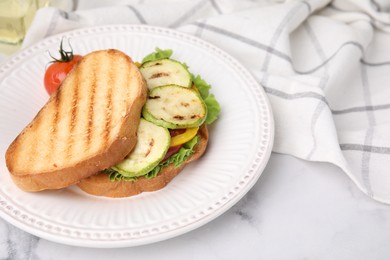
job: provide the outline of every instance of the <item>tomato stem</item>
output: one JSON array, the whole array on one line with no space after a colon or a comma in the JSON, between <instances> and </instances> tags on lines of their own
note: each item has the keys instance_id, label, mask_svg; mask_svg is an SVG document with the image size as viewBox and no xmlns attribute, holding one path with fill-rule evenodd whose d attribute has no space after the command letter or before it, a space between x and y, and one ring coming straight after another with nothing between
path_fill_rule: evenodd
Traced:
<instances>
[{"instance_id":1,"label":"tomato stem","mask_svg":"<svg viewBox=\"0 0 390 260\"><path fill-rule=\"evenodd\" d=\"M50 57L54 60L49 63L60 62L68 62L72 60L74 56L73 54L73 50L69 40L68 38L68 44L70 48L70 51L65 51L63 47L63 42L64 38L63 37L60 44L60 47L59 51L61 58L59 59L56 58L51 55L49 51L49 53Z\"/></svg>"}]
</instances>

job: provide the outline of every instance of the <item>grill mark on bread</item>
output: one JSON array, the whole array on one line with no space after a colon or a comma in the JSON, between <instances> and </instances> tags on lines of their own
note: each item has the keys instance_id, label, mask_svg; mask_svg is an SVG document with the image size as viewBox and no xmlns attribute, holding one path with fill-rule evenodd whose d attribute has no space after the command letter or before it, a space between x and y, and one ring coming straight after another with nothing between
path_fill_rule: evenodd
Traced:
<instances>
[{"instance_id":1,"label":"grill mark on bread","mask_svg":"<svg viewBox=\"0 0 390 260\"><path fill-rule=\"evenodd\" d=\"M52 151L55 149L54 145L55 141L57 138L58 126L59 114L61 102L62 92L60 87L55 95L53 102L53 108L55 111L53 118L50 125L53 127L50 129L49 138L49 147L48 151ZM48 158L53 157L53 153L47 153L45 157L47 160Z\"/></svg>"},{"instance_id":2,"label":"grill mark on bread","mask_svg":"<svg viewBox=\"0 0 390 260\"><path fill-rule=\"evenodd\" d=\"M57 92L53 104L54 102L54 107L55 111L53 119L51 124L53 127L51 131L51 133L54 138L51 138L51 143L53 146L53 142L55 137L57 133L57 129L59 117L59 109L61 101L62 93L63 92L59 89Z\"/></svg>"},{"instance_id":3,"label":"grill mark on bread","mask_svg":"<svg viewBox=\"0 0 390 260\"><path fill-rule=\"evenodd\" d=\"M111 86L108 90L107 95L107 101L105 119L106 117L105 123L103 140L104 144L108 143L110 131L111 125L112 111L112 104L111 100L112 96L112 89Z\"/></svg>"},{"instance_id":4,"label":"grill mark on bread","mask_svg":"<svg viewBox=\"0 0 390 260\"><path fill-rule=\"evenodd\" d=\"M92 82L90 83L92 87L89 95L88 116L88 122L86 139L86 144L85 151L88 151L90 147L93 134L94 126L93 127L94 119L94 111L95 95L97 86L96 81L97 74L96 73L97 65L96 56L94 60L93 59L93 64L91 69L93 74L92 75L91 80Z\"/></svg>"},{"instance_id":5,"label":"grill mark on bread","mask_svg":"<svg viewBox=\"0 0 390 260\"><path fill-rule=\"evenodd\" d=\"M108 89L106 99L107 103L106 104L105 123L103 137L103 144L106 145L109 141L109 136L111 127L112 117L112 95L113 87L115 83L115 75L113 75L114 71L113 66L112 67L110 63L110 69L108 73L108 85L107 83Z\"/></svg>"},{"instance_id":6,"label":"grill mark on bread","mask_svg":"<svg viewBox=\"0 0 390 260\"><path fill-rule=\"evenodd\" d=\"M73 91L72 96L71 109L70 113L71 117L69 125L69 138L68 143L66 149L66 158L71 158L72 154L72 150L73 146L74 138L73 134L78 113L78 106L77 104L79 96L80 80L81 80L80 75L80 69L75 70L75 77L74 84L72 89ZM58 108L59 111L62 111L62 109Z\"/></svg>"}]
</instances>

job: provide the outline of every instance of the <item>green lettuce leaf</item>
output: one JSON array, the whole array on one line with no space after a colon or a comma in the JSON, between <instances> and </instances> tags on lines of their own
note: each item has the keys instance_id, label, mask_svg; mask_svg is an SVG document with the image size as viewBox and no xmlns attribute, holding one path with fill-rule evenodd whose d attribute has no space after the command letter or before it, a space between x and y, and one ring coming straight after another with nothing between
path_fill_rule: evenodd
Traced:
<instances>
[{"instance_id":1,"label":"green lettuce leaf","mask_svg":"<svg viewBox=\"0 0 390 260\"><path fill-rule=\"evenodd\" d=\"M134 177L128 177L124 176L115 169L113 168L109 168L102 171L106 174L107 174L110 179L111 182L123 180L130 181L134 181L138 178Z\"/></svg>"},{"instance_id":2,"label":"green lettuce leaf","mask_svg":"<svg viewBox=\"0 0 390 260\"><path fill-rule=\"evenodd\" d=\"M172 50L168 49L164 50L160 49L157 47L155 50L155 52L149 54L143 58L142 63L144 63L148 61L152 61L159 60L163 59L170 58L173 52Z\"/></svg>"},{"instance_id":3,"label":"green lettuce leaf","mask_svg":"<svg viewBox=\"0 0 390 260\"><path fill-rule=\"evenodd\" d=\"M218 117L221 111L220 106L214 95L209 93L210 88L211 90L211 85L209 84L198 75L195 78L193 75L193 82L194 84L197 88L207 107L207 117L205 121L206 124L210 124L214 122Z\"/></svg>"},{"instance_id":4,"label":"green lettuce leaf","mask_svg":"<svg viewBox=\"0 0 390 260\"><path fill-rule=\"evenodd\" d=\"M209 91L211 87L211 85L210 85L198 75L195 78L193 75L193 82L195 86L196 86L199 91L200 94L202 98L203 99L205 100L209 94Z\"/></svg>"},{"instance_id":5,"label":"green lettuce leaf","mask_svg":"<svg viewBox=\"0 0 390 260\"><path fill-rule=\"evenodd\" d=\"M207 116L205 122L208 125L214 122L218 117L221 111L220 106L215 97L213 94L209 94L204 100L207 107Z\"/></svg>"}]
</instances>

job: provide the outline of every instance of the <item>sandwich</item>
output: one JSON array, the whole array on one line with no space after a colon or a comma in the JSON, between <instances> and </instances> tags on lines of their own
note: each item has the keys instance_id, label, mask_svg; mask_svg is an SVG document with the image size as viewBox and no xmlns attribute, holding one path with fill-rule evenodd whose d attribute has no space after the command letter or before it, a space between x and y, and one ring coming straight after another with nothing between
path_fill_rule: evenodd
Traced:
<instances>
[{"instance_id":1,"label":"sandwich","mask_svg":"<svg viewBox=\"0 0 390 260\"><path fill-rule=\"evenodd\" d=\"M58 89L50 98L46 104L11 144L6 153L6 163L13 180L18 187L26 191L39 191L49 189L59 189L75 184L82 190L95 196L118 197L126 197L162 189L190 163L201 157L205 151L209 140L207 125L215 121L219 115L220 107L214 96L209 91L211 86L199 76L195 76L190 73L186 64L170 58L172 54L171 50L157 50L146 56L141 64L133 62L130 57L118 50L108 50L96 51L84 56L66 77Z\"/></svg>"},{"instance_id":2,"label":"sandwich","mask_svg":"<svg viewBox=\"0 0 390 260\"><path fill-rule=\"evenodd\" d=\"M139 66L142 74L146 81L148 89L148 95L142 111L142 116L138 130L138 141L134 149L121 162L106 169L97 174L81 180L77 185L84 191L95 196L116 197L128 197L144 192L156 191L163 188L190 163L200 158L206 150L209 139L207 126L216 120L220 112L220 107L214 96L209 91L211 86L199 76L195 76L190 73L186 64L170 58L172 54L172 50L161 50L157 48L155 52L147 55Z\"/></svg>"},{"instance_id":3,"label":"sandwich","mask_svg":"<svg viewBox=\"0 0 390 260\"><path fill-rule=\"evenodd\" d=\"M111 49L93 52L83 57L62 82L60 88L53 94L31 122L27 125L10 145L5 154L6 165L14 182L20 189L31 192L49 189L60 189L75 184L88 177L121 161L134 147L137 141L137 134L142 108L146 100L147 90L145 81L138 68L128 55L120 51Z\"/></svg>"}]
</instances>

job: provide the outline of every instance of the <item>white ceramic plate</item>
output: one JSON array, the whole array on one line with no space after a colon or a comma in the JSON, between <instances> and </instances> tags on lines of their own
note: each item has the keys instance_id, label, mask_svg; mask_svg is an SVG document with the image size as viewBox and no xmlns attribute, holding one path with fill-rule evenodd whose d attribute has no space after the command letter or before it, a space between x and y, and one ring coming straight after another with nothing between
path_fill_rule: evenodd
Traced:
<instances>
[{"instance_id":1,"label":"white ceramic plate","mask_svg":"<svg viewBox=\"0 0 390 260\"><path fill-rule=\"evenodd\" d=\"M46 239L65 244L90 247L125 247L151 243L173 237L194 229L212 220L230 208L252 187L261 174L270 156L273 140L273 119L271 109L263 90L245 68L225 52L202 40L173 30L148 26L132 25L118 25L82 29L51 37L19 53L0 68L0 216L21 229ZM164 189L124 199L113 199L90 196L84 193L76 187L72 187L57 191L48 191L37 193L27 193L19 190L13 183L6 168L4 157L7 147L17 135L45 103L48 98L42 83L45 67L50 59L47 51L53 54L58 50L59 43L64 36L70 38L75 53L85 54L98 49L116 48L125 52L137 62L157 47L174 49L173 58L185 62L194 74L199 74L213 86L212 91L221 104L222 112L219 119L210 128L210 143L206 153L199 161L190 165Z\"/></svg>"}]
</instances>

